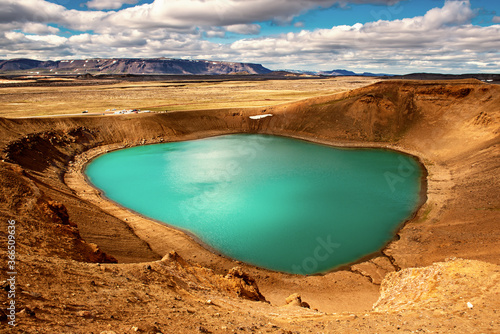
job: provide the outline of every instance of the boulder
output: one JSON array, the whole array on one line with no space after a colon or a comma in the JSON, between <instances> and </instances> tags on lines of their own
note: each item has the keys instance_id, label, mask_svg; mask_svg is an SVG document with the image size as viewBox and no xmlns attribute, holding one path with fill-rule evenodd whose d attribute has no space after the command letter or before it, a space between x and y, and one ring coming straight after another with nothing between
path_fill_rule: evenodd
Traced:
<instances>
[{"instance_id":1,"label":"boulder","mask_svg":"<svg viewBox=\"0 0 500 334\"><path fill-rule=\"evenodd\" d=\"M310 308L309 304L305 302L302 301L300 294L296 293L293 294L286 298L286 306L295 306L307 308Z\"/></svg>"}]
</instances>

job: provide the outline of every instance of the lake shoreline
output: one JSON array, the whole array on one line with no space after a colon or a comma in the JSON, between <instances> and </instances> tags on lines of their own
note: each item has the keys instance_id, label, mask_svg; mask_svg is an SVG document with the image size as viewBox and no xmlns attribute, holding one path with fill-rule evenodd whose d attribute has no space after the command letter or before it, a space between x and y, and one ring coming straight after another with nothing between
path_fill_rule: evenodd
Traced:
<instances>
[{"instance_id":1,"label":"lake shoreline","mask_svg":"<svg viewBox=\"0 0 500 334\"><path fill-rule=\"evenodd\" d=\"M359 325L373 324L373 317L379 317L385 325L392 315L399 324L399 309L388 313L372 312L374 303L384 294L388 285L395 284L394 278L419 267L426 272L432 264L454 258L485 261L498 264L498 208L495 199L498 194L498 125L499 87L470 81L422 82L393 80L380 83L350 92L254 109L242 108L201 110L158 114L22 119L0 119L1 126L3 193L6 199L4 217L22 222L23 272L33 278L31 291L42 292L43 298L25 300L36 308L53 310L24 319L32 326L40 326L40 320L55 316L64 324L47 323L46 328L60 328L67 323L77 323L75 330L87 329L90 324L86 319L77 318L72 310L53 309L51 305L78 304L84 309L95 310L98 317L91 330L102 331L97 322L110 322L116 326L137 324L134 317L123 319L123 305L140 308L144 304L127 304L131 293L152 287L166 298L155 300L143 297L153 307L149 309L151 322L167 323L178 314L178 309L164 308L172 302L183 310L209 299L221 307L201 303L195 310L200 323L212 325L226 324L230 321L250 324L266 320L270 312L282 314L289 308L279 308L292 293L299 293L305 302L322 312L337 313L331 322L322 317L310 321L312 329L327 322L337 329L339 316L355 313ZM385 254L343 270L312 276L289 275L255 268L211 253L181 232L142 218L103 200L96 191L70 171L79 167L74 156L90 157L89 150L105 153L104 146L116 149L144 144L193 139L233 133L256 133L301 137L327 143L345 143L349 146L371 146L392 147L419 157L428 171L427 200L414 218L398 230L398 238L383 248ZM256 281L261 292L273 306L266 306L264 318L248 315L262 303L249 304L238 311L233 307L241 302L231 290L231 297L218 283L236 265ZM472 294L455 293L452 302L463 306L458 298L478 298L474 305L494 305L475 290L480 281L469 280L475 288L461 287ZM94 290L103 288L107 284L122 295L110 305ZM492 307L480 308L478 322L486 324L493 313ZM174 249L185 261L159 260ZM119 260L119 264L105 264L97 256L104 253ZM221 315L220 322L202 317L210 308ZM252 121L248 116L271 112L274 116ZM429 314L443 309L444 304L434 301ZM56 218L67 211L71 226ZM394 301L407 303L403 295L396 295ZM458 313L445 308L445 315L453 317ZM100 318L102 313L114 316L114 320ZM423 285L434 281L427 276L421 281ZM200 274L184 276L193 268ZM232 304L226 308L219 301L223 300ZM217 284L203 284L213 278ZM461 317L456 317L449 323L454 325ZM175 272L165 272L166 268L176 268ZM193 314L186 314L185 319L193 319ZM89 293L80 296L83 287ZM411 299L406 305L413 307Z\"/></svg>"},{"instance_id":2,"label":"lake shoreline","mask_svg":"<svg viewBox=\"0 0 500 334\"><path fill-rule=\"evenodd\" d=\"M184 234L187 242L196 244L217 258L222 258L237 264L244 264L240 260L225 255L201 240L197 235L187 230L144 215L120 204L110 199L98 188L93 185L88 178L85 171L88 165L99 156L113 151L144 145L119 145L114 144L98 147L84 153L85 157L81 160L81 155L74 158L79 161L78 165L82 166L76 171L83 177L84 183L97 193L96 205L102 200L105 204L105 209L115 206L118 210L112 210L121 212L120 218L124 219L140 238L144 240L149 246L161 256L168 254L163 247L156 246L156 241L145 235L141 231L136 224L129 224L135 217L139 217L143 224L149 225L154 224L166 227L171 231L162 231L167 235L158 237L162 239L174 231L175 234L180 233ZM371 142L365 143L338 142L318 139L305 136L258 133L264 135L268 135L299 140L333 148L350 149L380 149L395 152L412 158L417 162L421 171L419 201L409 218L399 224L393 233L393 237L389 240L378 250L368 254L355 261L318 273L302 275L283 272L260 267L253 264L244 263L247 266L255 268L256 270L273 272L287 275L310 276L320 276L339 271L352 271L351 266L369 261L374 258L381 256L387 257L394 264L393 259L385 253L388 246L399 238L398 232L416 217L427 200L427 180L428 172L420 157L404 150L400 147L384 143ZM232 133L212 134L206 136L201 135L187 140L174 140L169 142L177 142L198 140L236 134L252 135L253 133L236 132ZM176 245L175 251L183 254L183 245ZM168 142L162 142L148 143L147 145L163 144Z\"/></svg>"}]
</instances>

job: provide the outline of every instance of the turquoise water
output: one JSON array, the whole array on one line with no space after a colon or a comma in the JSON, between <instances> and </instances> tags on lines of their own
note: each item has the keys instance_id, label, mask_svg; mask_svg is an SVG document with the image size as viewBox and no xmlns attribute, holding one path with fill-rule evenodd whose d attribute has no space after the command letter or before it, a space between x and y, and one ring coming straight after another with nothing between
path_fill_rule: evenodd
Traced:
<instances>
[{"instance_id":1,"label":"turquoise water","mask_svg":"<svg viewBox=\"0 0 500 334\"><path fill-rule=\"evenodd\" d=\"M411 216L419 203L421 169L415 159L392 151L376 149L338 149L293 139L273 136L240 134L191 141L142 146L116 151L100 156L90 163L86 171L89 180L109 198L144 215L191 232L203 242L226 256L272 270L302 274L325 272L339 266L353 262L380 249L390 240L401 223Z\"/></svg>"}]
</instances>

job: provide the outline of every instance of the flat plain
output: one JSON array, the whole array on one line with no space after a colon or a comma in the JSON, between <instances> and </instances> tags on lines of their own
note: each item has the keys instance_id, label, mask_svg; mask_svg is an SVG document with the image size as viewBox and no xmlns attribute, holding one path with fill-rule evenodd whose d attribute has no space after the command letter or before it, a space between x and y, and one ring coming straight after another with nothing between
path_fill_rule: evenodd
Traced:
<instances>
[{"instance_id":1,"label":"flat plain","mask_svg":"<svg viewBox=\"0 0 500 334\"><path fill-rule=\"evenodd\" d=\"M14 80L0 79L0 117L18 117L78 114L86 110L90 113L112 113L113 109L117 111L125 109L135 109L157 111L176 111L231 108L258 107L269 106L346 91L368 85L379 80L374 78L360 77L341 77L339 78L314 78L273 80L223 81L208 78L202 81L187 79L181 81L177 80L143 81L139 82L124 80L103 80L93 81L68 78L64 82L71 85L56 85L50 80Z\"/></svg>"}]
</instances>

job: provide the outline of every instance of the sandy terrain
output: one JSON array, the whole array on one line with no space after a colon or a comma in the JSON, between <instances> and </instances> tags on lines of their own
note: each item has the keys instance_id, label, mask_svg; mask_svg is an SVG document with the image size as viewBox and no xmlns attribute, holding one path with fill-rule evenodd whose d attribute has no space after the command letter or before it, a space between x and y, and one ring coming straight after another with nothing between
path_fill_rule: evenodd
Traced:
<instances>
[{"instance_id":1,"label":"sandy terrain","mask_svg":"<svg viewBox=\"0 0 500 334\"><path fill-rule=\"evenodd\" d=\"M16 219L17 263L16 297L18 329L28 332L106 333L151 332L175 333L276 332L321 333L376 332L493 333L500 331L499 312L500 255L498 222L500 217L499 170L500 87L474 81L420 82L388 81L350 91L291 103L262 107L200 110L161 114L35 119L0 119L0 142L4 162L0 163L1 237L5 240L8 220ZM104 199L86 183L81 171L88 159L108 150L135 145L198 138L229 133L262 133L282 135L335 145L388 147L419 156L427 168L427 200L413 220L407 223L389 245L373 258L345 270L307 277L271 272L233 261L207 251L183 233L138 216ZM311 308L301 308L298 298L284 300L297 292ZM274 116L253 120L248 116L266 113ZM2 263L2 271L9 269Z\"/></svg>"}]
</instances>

